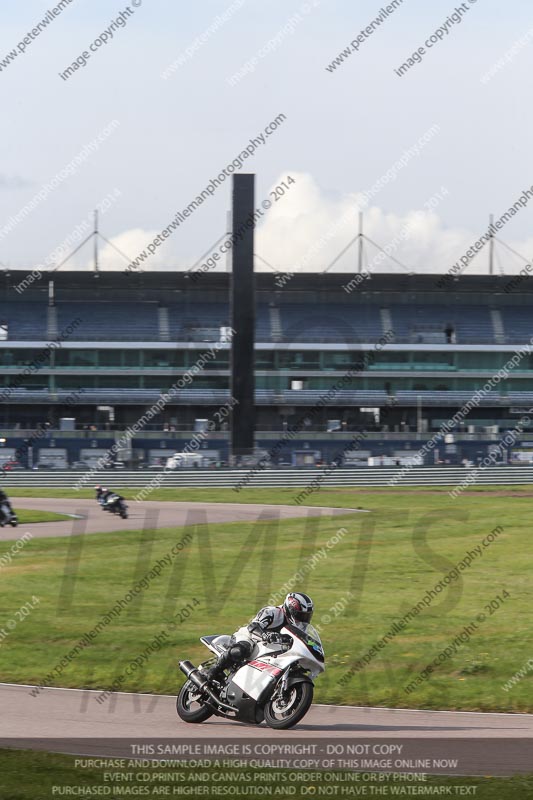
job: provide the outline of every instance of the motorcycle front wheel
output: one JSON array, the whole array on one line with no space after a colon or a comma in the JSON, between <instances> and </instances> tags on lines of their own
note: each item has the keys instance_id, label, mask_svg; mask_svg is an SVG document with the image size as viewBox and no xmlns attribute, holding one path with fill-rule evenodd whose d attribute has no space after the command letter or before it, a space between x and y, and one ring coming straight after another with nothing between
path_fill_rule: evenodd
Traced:
<instances>
[{"instance_id":1,"label":"motorcycle front wheel","mask_svg":"<svg viewBox=\"0 0 533 800\"><path fill-rule=\"evenodd\" d=\"M11 526L13 527L17 527L18 523L18 520L16 519L12 519L10 522Z\"/></svg>"},{"instance_id":2,"label":"motorcycle front wheel","mask_svg":"<svg viewBox=\"0 0 533 800\"><path fill-rule=\"evenodd\" d=\"M206 706L198 702L199 692L198 688L190 681L186 681L178 694L176 706L179 717L184 721L188 723L202 723L213 715L213 710Z\"/></svg>"},{"instance_id":3,"label":"motorcycle front wheel","mask_svg":"<svg viewBox=\"0 0 533 800\"><path fill-rule=\"evenodd\" d=\"M308 682L302 682L293 685L283 697L278 697L269 701L266 705L264 711L264 716L266 724L270 727L276 729L287 729L294 726L304 717L312 703L313 697L313 685Z\"/></svg>"}]
</instances>

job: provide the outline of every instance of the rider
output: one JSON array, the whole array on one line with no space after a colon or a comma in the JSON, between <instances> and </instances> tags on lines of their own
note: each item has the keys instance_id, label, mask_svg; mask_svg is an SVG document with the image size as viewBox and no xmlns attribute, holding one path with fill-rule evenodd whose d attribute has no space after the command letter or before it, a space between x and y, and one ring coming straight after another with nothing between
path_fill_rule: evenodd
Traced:
<instances>
[{"instance_id":1,"label":"rider","mask_svg":"<svg viewBox=\"0 0 533 800\"><path fill-rule=\"evenodd\" d=\"M209 669L207 674L210 679L221 679L225 668L249 660L255 643L254 636L271 643L279 641L279 632L284 626L310 622L313 614L313 602L308 595L300 592L292 592L287 594L282 606L269 606L261 608L246 628L239 629L231 638L230 645L226 651L219 656L215 665Z\"/></svg>"},{"instance_id":2,"label":"rider","mask_svg":"<svg viewBox=\"0 0 533 800\"><path fill-rule=\"evenodd\" d=\"M13 509L9 500L9 499L6 494L1 488L0 491L0 507L7 507L7 508L11 514L14 514Z\"/></svg>"}]
</instances>

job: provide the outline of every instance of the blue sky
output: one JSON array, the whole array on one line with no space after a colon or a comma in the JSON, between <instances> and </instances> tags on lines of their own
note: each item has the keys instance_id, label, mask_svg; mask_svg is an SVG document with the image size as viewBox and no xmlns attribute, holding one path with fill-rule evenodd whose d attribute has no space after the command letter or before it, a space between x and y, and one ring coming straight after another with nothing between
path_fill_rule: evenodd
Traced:
<instances>
[{"instance_id":1,"label":"blue sky","mask_svg":"<svg viewBox=\"0 0 533 800\"><path fill-rule=\"evenodd\" d=\"M288 175L294 175L297 183L262 222L257 234L262 256L284 270L300 260L317 231L325 231L414 144L434 124L440 131L372 200L364 225L382 245L395 239L407 221L415 219L416 234L395 247L395 255L418 271L443 271L485 230L489 213L502 214L533 182L531 84L533 48L533 8L525 2L470 1L463 20L400 79L394 72L452 13L459 3L405 0L353 54L331 73L324 68L380 13L383 3L366 0L309 0L304 12L304 0L203 0L197 3L143 0L113 37L65 82L58 76L115 20L127 4L97 0L75 0L20 54L0 71L0 96L4 110L0 154L0 228L114 119L121 123L91 156L13 229L0 238L0 263L27 269L43 262L108 194L119 192L101 221L102 231L132 258L280 112L287 120L246 163L245 170L256 172L258 200ZM157 252L146 268L187 268L224 232L230 199L229 179ZM39 0L4 0L1 10L0 63L55 4ZM533 250L533 199L507 226L501 237L530 258ZM165 80L161 76L215 20L233 6L240 6ZM310 268L319 269L356 233L349 226L330 237ZM282 29L275 50L259 58L255 70L232 86L228 81ZM503 67L484 85L479 79L527 33L532 32ZM423 205L444 187L448 190L431 212ZM123 268L124 264L104 250L104 267ZM506 272L518 269L517 262L502 255ZM91 255L82 252L75 262L82 269ZM482 271L484 254L471 269Z\"/></svg>"}]
</instances>

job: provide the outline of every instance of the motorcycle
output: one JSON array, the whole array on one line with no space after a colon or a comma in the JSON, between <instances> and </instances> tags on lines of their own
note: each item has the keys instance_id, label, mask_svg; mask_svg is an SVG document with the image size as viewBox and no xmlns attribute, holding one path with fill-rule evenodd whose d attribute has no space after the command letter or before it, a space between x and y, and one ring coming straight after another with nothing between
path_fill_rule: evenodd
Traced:
<instances>
[{"instance_id":1,"label":"motorcycle","mask_svg":"<svg viewBox=\"0 0 533 800\"><path fill-rule=\"evenodd\" d=\"M123 497L116 494L111 494L105 501L103 505L104 509L109 511L112 513L118 513L121 518L126 519L128 518L127 507Z\"/></svg>"},{"instance_id":2,"label":"motorcycle","mask_svg":"<svg viewBox=\"0 0 533 800\"><path fill-rule=\"evenodd\" d=\"M196 668L190 661L179 661L179 667L187 679L177 698L177 713L182 720L189 723L201 723L214 715L241 722L259 724L265 721L268 726L275 729L287 729L293 727L304 717L312 703L315 677L325 670L324 653L319 634L310 623L286 623L280 632L268 634L255 644L249 661L225 669L223 679L208 678L204 671L215 663L213 658ZM200 641L218 657L232 644L232 637L226 635L202 636ZM247 628L241 628L242 633L247 633Z\"/></svg>"},{"instance_id":3,"label":"motorcycle","mask_svg":"<svg viewBox=\"0 0 533 800\"><path fill-rule=\"evenodd\" d=\"M18 524L18 518L7 503L4 502L0 504L0 527L3 527L8 524L15 528Z\"/></svg>"}]
</instances>

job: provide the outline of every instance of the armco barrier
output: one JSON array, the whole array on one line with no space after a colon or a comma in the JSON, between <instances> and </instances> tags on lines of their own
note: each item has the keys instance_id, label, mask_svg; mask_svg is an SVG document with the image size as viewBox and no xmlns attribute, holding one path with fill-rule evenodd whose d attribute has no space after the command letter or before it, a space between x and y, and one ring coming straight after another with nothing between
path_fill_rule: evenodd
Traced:
<instances>
[{"instance_id":1,"label":"armco barrier","mask_svg":"<svg viewBox=\"0 0 533 800\"><path fill-rule=\"evenodd\" d=\"M165 473L161 483L161 487L229 488L240 485L251 487L305 487L315 480L320 478L320 486L344 486L348 487L367 486L386 487L391 479L403 472L401 467L385 468L342 468L328 471L326 475L323 468L309 469L254 469L180 470ZM1 485L11 492L17 487L64 488L73 488L84 474L80 471L21 471L5 472L1 478ZM400 488L404 486L455 486L465 480L477 468L450 467L414 467L390 488ZM85 488L91 489L98 483L116 488L141 488L160 476L160 470L103 470L93 474L85 484ZM497 466L478 471L473 484L478 485L533 484L533 466ZM235 501L240 494L234 491Z\"/></svg>"}]
</instances>

